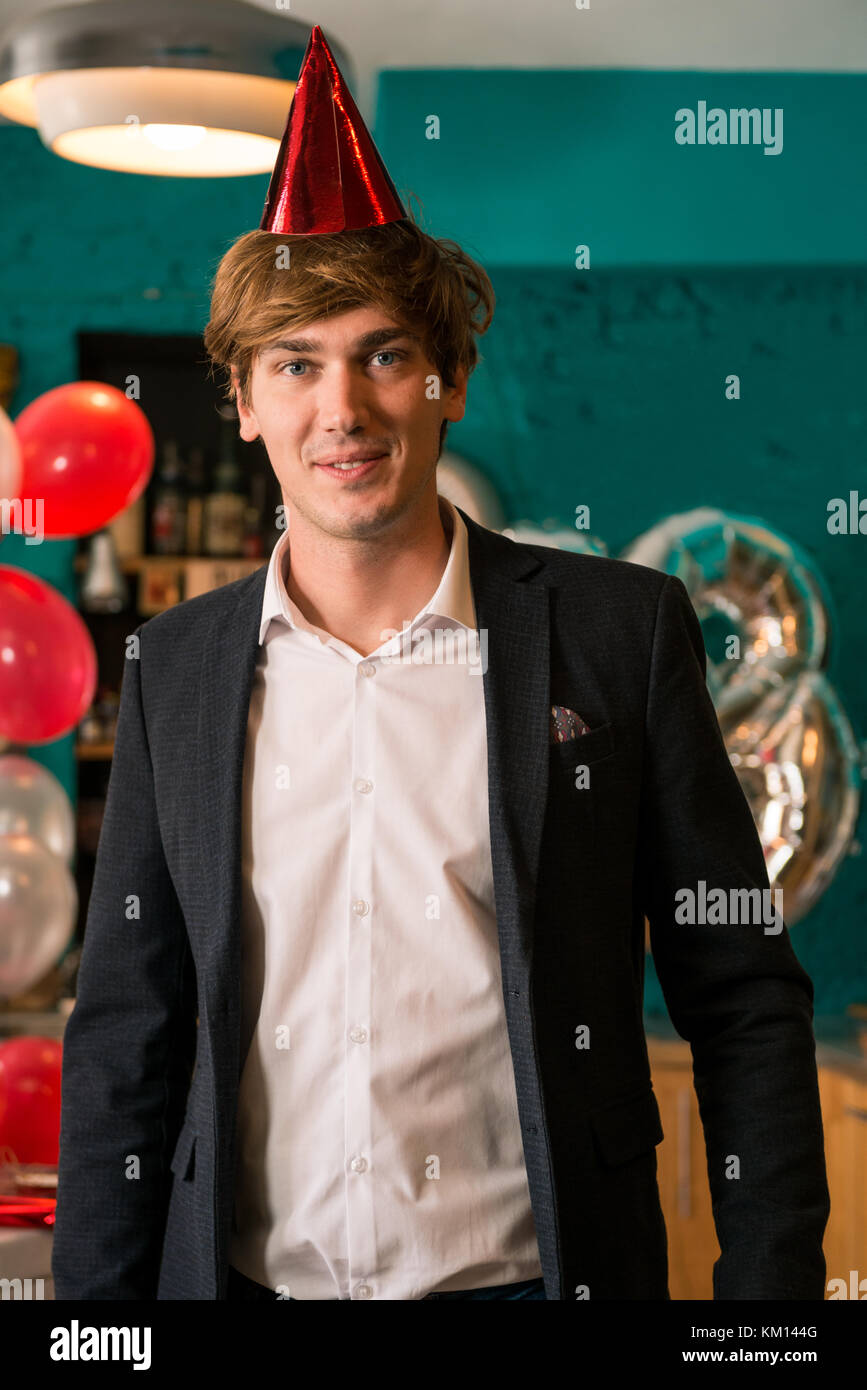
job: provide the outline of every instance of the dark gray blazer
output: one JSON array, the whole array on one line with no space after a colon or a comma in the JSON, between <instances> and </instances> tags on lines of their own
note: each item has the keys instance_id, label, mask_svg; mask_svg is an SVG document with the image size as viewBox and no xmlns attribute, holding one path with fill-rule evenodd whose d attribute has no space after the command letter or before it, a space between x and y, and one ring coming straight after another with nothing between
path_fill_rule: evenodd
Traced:
<instances>
[{"instance_id":1,"label":"dark gray blazer","mask_svg":"<svg viewBox=\"0 0 867 1390\"><path fill-rule=\"evenodd\" d=\"M824 1299L822 1239L829 1209L812 1024L812 986L784 931L774 936L759 925L678 925L675 894L685 887L766 888L768 883L757 831L723 743L705 681L705 653L698 621L681 581L631 563L513 542L461 514L468 527L470 571L479 627L487 630L486 709L491 843L504 1000L530 1191L548 1299L667 1299L667 1241L658 1195L656 1146L663 1137L643 1029L644 917L649 917L655 964L674 1026L691 1046L721 1256L713 1269L716 1299ZM171 608L139 626L140 657L126 663L114 757L88 915L76 1004L65 1030L58 1202L52 1265L57 1298L214 1300L226 1297L240 1070L240 848L242 764L265 576L265 566L251 576ZM551 703L575 709L592 728L576 745L548 744ZM589 767L589 787L575 789L577 764ZM726 1177L730 1155L739 1158L740 1177ZM589 1028L589 1047L575 1046L580 1026Z\"/></svg>"}]
</instances>

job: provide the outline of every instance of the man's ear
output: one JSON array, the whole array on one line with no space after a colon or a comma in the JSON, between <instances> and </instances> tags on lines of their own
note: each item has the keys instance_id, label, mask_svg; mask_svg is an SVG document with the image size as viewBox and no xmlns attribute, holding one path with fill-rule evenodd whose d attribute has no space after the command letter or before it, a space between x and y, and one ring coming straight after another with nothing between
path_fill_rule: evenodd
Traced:
<instances>
[{"instance_id":1,"label":"man's ear","mask_svg":"<svg viewBox=\"0 0 867 1390\"><path fill-rule=\"evenodd\" d=\"M456 422L461 420L465 413L468 376L466 369L458 369L455 373L455 386L446 389L444 400L444 418L450 422Z\"/></svg>"},{"instance_id":2,"label":"man's ear","mask_svg":"<svg viewBox=\"0 0 867 1390\"><path fill-rule=\"evenodd\" d=\"M240 378L236 367L232 364L230 368L232 384L235 390L235 402L239 417L241 438L248 442L252 442L259 437L260 431L256 417L251 407L245 405L242 399L240 389Z\"/></svg>"}]
</instances>

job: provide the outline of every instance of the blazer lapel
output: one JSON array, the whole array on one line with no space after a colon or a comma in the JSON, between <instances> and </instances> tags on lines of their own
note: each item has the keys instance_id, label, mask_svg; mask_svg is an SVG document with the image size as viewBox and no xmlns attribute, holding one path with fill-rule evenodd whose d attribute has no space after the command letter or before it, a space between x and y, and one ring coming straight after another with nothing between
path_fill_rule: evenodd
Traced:
<instances>
[{"instance_id":1,"label":"blazer lapel","mask_svg":"<svg viewBox=\"0 0 867 1390\"><path fill-rule=\"evenodd\" d=\"M258 635L267 569L265 564L239 586L232 610L214 613L204 646L199 683L198 757L199 805L203 814L201 844L202 887L207 906L202 953L208 971L207 996L219 1027L210 1029L216 1076L240 1076L241 882L242 786L248 716L258 651Z\"/></svg>"},{"instance_id":2,"label":"blazer lapel","mask_svg":"<svg viewBox=\"0 0 867 1390\"><path fill-rule=\"evenodd\" d=\"M549 689L550 683L550 615L548 586L524 581L544 567L542 562L510 540L477 525L459 508L468 530L469 565L478 627L487 639L487 668L483 677L486 711L490 836L498 929L503 956L517 954L524 968L530 968L537 873L548 786Z\"/></svg>"}]
</instances>

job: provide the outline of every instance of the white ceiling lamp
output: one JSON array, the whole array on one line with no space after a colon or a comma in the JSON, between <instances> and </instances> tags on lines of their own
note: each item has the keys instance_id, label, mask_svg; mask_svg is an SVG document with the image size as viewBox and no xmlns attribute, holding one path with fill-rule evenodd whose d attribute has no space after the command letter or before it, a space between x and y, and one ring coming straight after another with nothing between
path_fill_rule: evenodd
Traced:
<instances>
[{"instance_id":1,"label":"white ceiling lamp","mask_svg":"<svg viewBox=\"0 0 867 1390\"><path fill-rule=\"evenodd\" d=\"M274 14L238 0L93 0L38 12L0 33L0 115L37 128L44 144L61 157L95 167L146 174L207 177L264 173L273 168L311 27L279 10ZM350 65L344 52L331 44L344 75Z\"/></svg>"}]
</instances>

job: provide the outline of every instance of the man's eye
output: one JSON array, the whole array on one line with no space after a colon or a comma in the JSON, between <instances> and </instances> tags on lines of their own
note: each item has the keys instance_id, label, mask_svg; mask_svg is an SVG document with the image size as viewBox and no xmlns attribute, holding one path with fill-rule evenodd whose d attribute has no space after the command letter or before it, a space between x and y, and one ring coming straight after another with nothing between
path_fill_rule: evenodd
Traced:
<instances>
[{"instance_id":1,"label":"man's eye","mask_svg":"<svg viewBox=\"0 0 867 1390\"><path fill-rule=\"evenodd\" d=\"M300 376L302 372L286 371L292 368L306 368L311 364L305 359L295 359L281 363L278 369L278 374ZM377 351L370 360L377 358L389 357L395 360L380 365L390 367L407 356L406 352L400 350L385 349Z\"/></svg>"}]
</instances>

